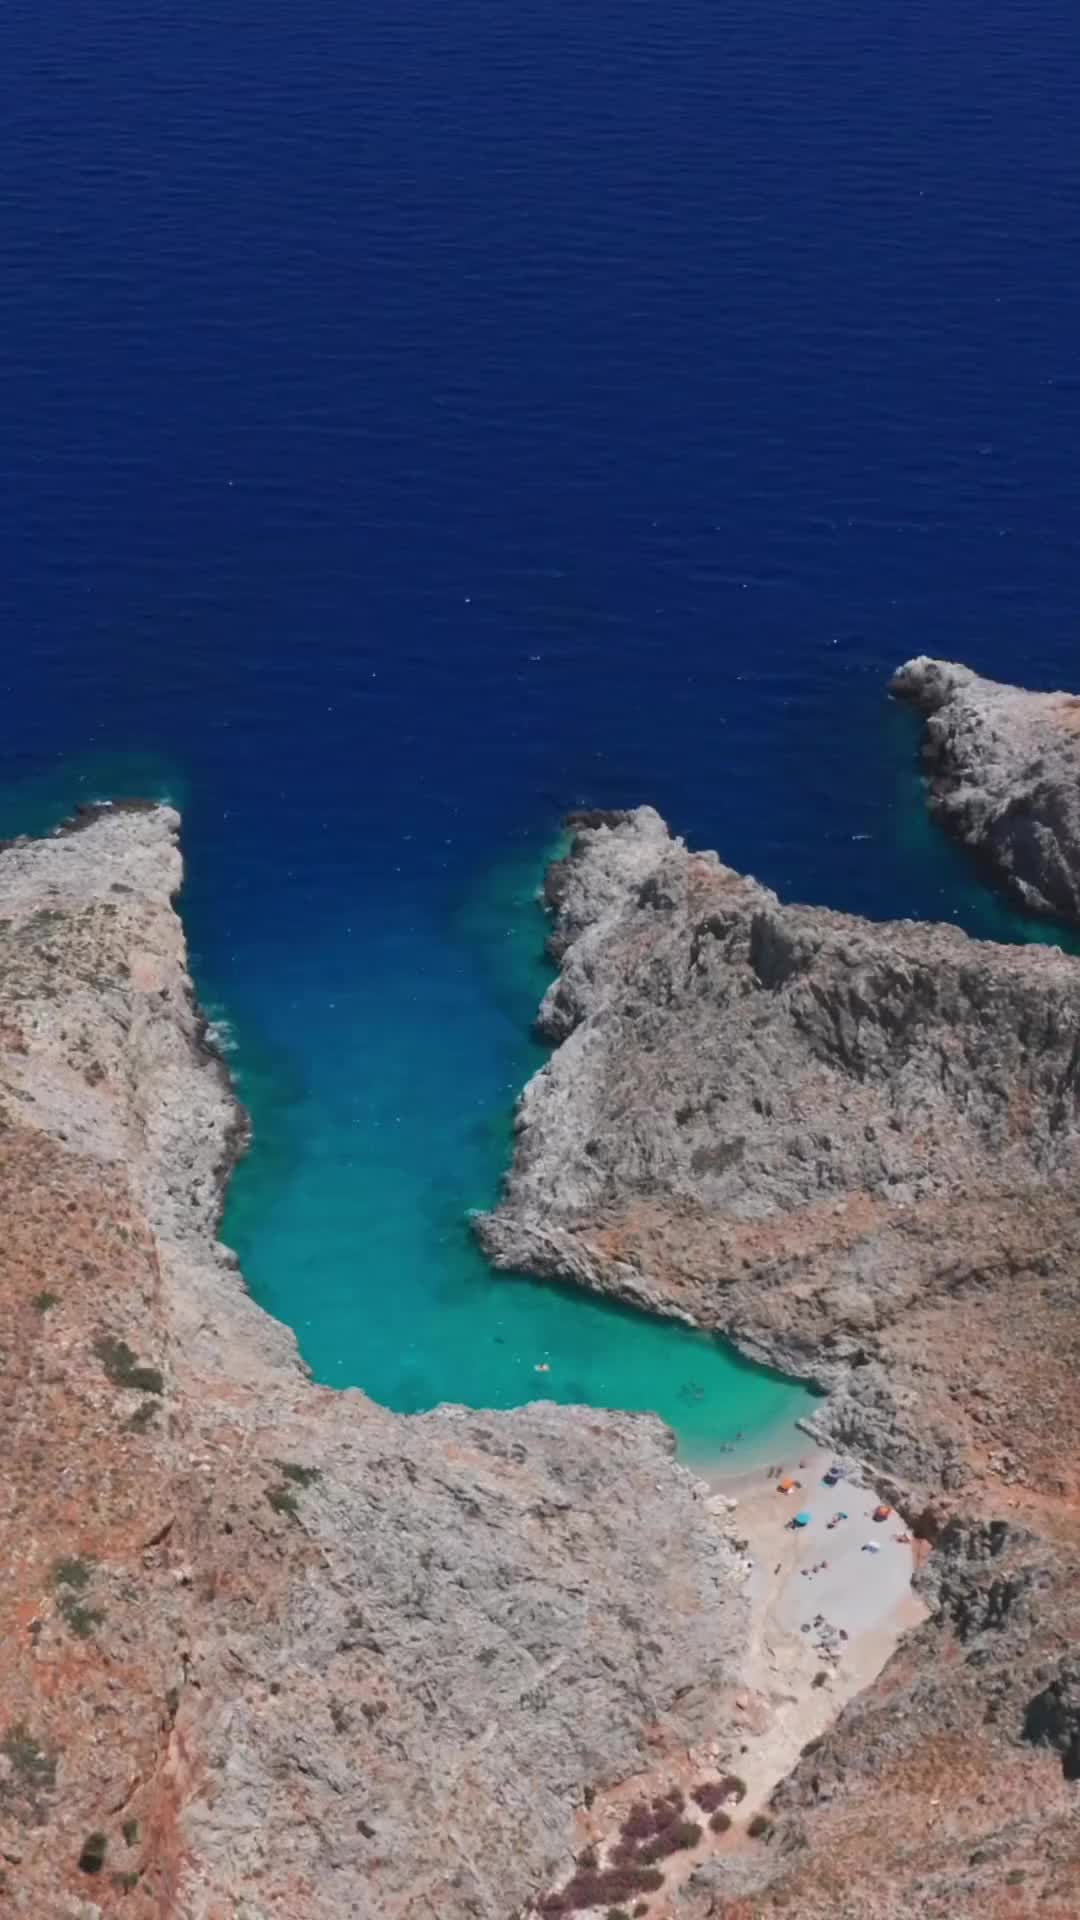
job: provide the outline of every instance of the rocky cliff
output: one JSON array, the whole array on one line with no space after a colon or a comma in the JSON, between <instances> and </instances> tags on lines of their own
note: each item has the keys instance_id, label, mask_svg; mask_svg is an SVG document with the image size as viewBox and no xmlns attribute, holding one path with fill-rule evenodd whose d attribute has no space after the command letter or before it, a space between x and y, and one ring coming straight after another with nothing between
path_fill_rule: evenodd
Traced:
<instances>
[{"instance_id":1,"label":"rocky cliff","mask_svg":"<svg viewBox=\"0 0 1080 1920\"><path fill-rule=\"evenodd\" d=\"M173 812L104 809L68 833L0 850L0 1278L4 1317L0 1385L5 1457L0 1615L0 1908L32 1920L124 1913L134 1920L505 1920L566 1874L608 1786L723 1740L746 1631L743 1577L659 1422L537 1405L505 1416L448 1408L409 1420L309 1383L288 1333L256 1307L216 1233L224 1179L243 1141L242 1120L193 1000L174 897L182 879Z\"/></svg>"},{"instance_id":2,"label":"rocky cliff","mask_svg":"<svg viewBox=\"0 0 1080 1920\"><path fill-rule=\"evenodd\" d=\"M820 1920L1080 1914L1080 1830L1075 1750L1080 1488L1080 963L1055 949L976 943L950 927L868 922L779 900L766 888L672 838L655 812L579 820L570 852L547 880L559 974L541 1007L539 1026L556 1050L520 1100L515 1154L502 1205L478 1229L497 1264L567 1277L732 1335L746 1351L807 1375L827 1390L820 1430L871 1462L936 1549L923 1576L931 1616L776 1793L772 1827L695 1874L678 1911L741 1920L782 1911Z\"/></svg>"},{"instance_id":3,"label":"rocky cliff","mask_svg":"<svg viewBox=\"0 0 1080 1920\"><path fill-rule=\"evenodd\" d=\"M732 1335L746 1351L808 1376L829 1389L822 1429L911 1485L935 1492L979 1481L1051 1488L1062 1498L1080 1493L1077 1278L1080 1268L1080 963L1054 948L991 945L944 926L869 923L817 908L783 905L769 890L673 840L657 814L647 808L582 833L549 881L560 973L540 1009L540 1028L557 1049L521 1097L513 1164L502 1205L479 1229L498 1264L574 1279Z\"/></svg>"},{"instance_id":4,"label":"rocky cliff","mask_svg":"<svg viewBox=\"0 0 1080 1920\"><path fill-rule=\"evenodd\" d=\"M1080 697L1063 692L1037 693L985 679L962 665L919 657L898 669L890 690L926 716L924 752L929 804L937 820L980 858L1020 907L1080 925Z\"/></svg>"}]
</instances>

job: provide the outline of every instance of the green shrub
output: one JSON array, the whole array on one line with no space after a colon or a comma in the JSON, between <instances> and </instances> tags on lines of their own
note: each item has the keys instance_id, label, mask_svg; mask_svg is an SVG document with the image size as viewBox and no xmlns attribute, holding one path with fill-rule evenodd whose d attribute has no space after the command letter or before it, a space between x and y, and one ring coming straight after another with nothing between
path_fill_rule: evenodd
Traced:
<instances>
[{"instance_id":1,"label":"green shrub","mask_svg":"<svg viewBox=\"0 0 1080 1920\"><path fill-rule=\"evenodd\" d=\"M55 1294L47 1290L42 1290L33 1296L32 1305L40 1315L44 1315L57 1304L59 1297Z\"/></svg>"},{"instance_id":2,"label":"green shrub","mask_svg":"<svg viewBox=\"0 0 1080 1920\"><path fill-rule=\"evenodd\" d=\"M81 1591L86 1588L94 1570L94 1562L82 1556L62 1558L54 1564L52 1578L54 1588L67 1587Z\"/></svg>"},{"instance_id":3,"label":"green shrub","mask_svg":"<svg viewBox=\"0 0 1080 1920\"><path fill-rule=\"evenodd\" d=\"M639 1857L642 1863L649 1865L666 1858L675 1852L690 1849L701 1840L703 1829L697 1822L682 1819L672 1821L641 1847Z\"/></svg>"},{"instance_id":4,"label":"green shrub","mask_svg":"<svg viewBox=\"0 0 1080 1920\"><path fill-rule=\"evenodd\" d=\"M52 1580L57 1597L57 1609L68 1628L79 1638L86 1639L90 1637L95 1627L101 1624L105 1617L102 1610L85 1605L77 1596L85 1590L94 1571L94 1562L84 1557L65 1558L54 1565Z\"/></svg>"},{"instance_id":5,"label":"green shrub","mask_svg":"<svg viewBox=\"0 0 1080 1920\"><path fill-rule=\"evenodd\" d=\"M316 1467L306 1466L299 1463L278 1460L274 1463L286 1479L303 1488L307 1488L322 1478L322 1470Z\"/></svg>"},{"instance_id":6,"label":"green shrub","mask_svg":"<svg viewBox=\"0 0 1080 1920\"><path fill-rule=\"evenodd\" d=\"M703 1783L692 1789L691 1797L703 1812L710 1813L721 1807L724 1801L729 1795L729 1791L723 1780Z\"/></svg>"},{"instance_id":7,"label":"green shrub","mask_svg":"<svg viewBox=\"0 0 1080 1920\"><path fill-rule=\"evenodd\" d=\"M165 1387L160 1370L139 1364L135 1355L125 1342L110 1335L101 1335L94 1342L94 1350L111 1384L122 1388L160 1395Z\"/></svg>"},{"instance_id":8,"label":"green shrub","mask_svg":"<svg viewBox=\"0 0 1080 1920\"><path fill-rule=\"evenodd\" d=\"M87 1836L80 1853L78 1864L80 1869L86 1874L98 1874L103 1867L107 1851L107 1836L101 1830L96 1830Z\"/></svg>"},{"instance_id":9,"label":"green shrub","mask_svg":"<svg viewBox=\"0 0 1080 1920\"><path fill-rule=\"evenodd\" d=\"M87 1607L77 1601L62 1596L58 1602L59 1611L69 1629L80 1639L89 1639L95 1628L104 1622L105 1614L101 1609Z\"/></svg>"},{"instance_id":10,"label":"green shrub","mask_svg":"<svg viewBox=\"0 0 1080 1920\"><path fill-rule=\"evenodd\" d=\"M25 1721L11 1725L0 1744L0 1751L9 1762L12 1772L28 1796L35 1798L39 1793L51 1791L55 1785L56 1765L54 1757L47 1753L29 1731Z\"/></svg>"}]
</instances>

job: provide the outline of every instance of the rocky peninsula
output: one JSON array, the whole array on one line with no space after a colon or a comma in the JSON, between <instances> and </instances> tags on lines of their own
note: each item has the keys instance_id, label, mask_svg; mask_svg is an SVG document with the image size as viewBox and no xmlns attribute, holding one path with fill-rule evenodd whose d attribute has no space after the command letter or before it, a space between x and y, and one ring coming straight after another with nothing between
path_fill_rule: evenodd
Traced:
<instances>
[{"instance_id":1,"label":"rocky peninsula","mask_svg":"<svg viewBox=\"0 0 1080 1920\"><path fill-rule=\"evenodd\" d=\"M986 679L964 666L922 656L900 666L891 683L893 695L917 708L926 718L923 756L931 811L943 827L969 848L1021 908L1080 926L1080 696L1063 692L1034 692Z\"/></svg>"},{"instance_id":2,"label":"rocky peninsula","mask_svg":"<svg viewBox=\"0 0 1080 1920\"><path fill-rule=\"evenodd\" d=\"M885 1497L900 1507L929 1554L919 1581L930 1616L775 1791L762 1846L712 1861L687 1882L679 1911L743 1919L785 1910L807 1917L1073 1915L1080 1911L1078 1656L1080 1507L1080 962L1055 949L979 943L946 926L875 924L813 907L784 905L765 887L686 846L649 810L578 818L569 854L547 876L558 974L539 1012L540 1029L555 1051L520 1099L514 1160L501 1206L479 1228L498 1265L567 1278L729 1335L746 1352L809 1378L827 1391L816 1424L822 1438L872 1465Z\"/></svg>"},{"instance_id":3,"label":"rocky peninsula","mask_svg":"<svg viewBox=\"0 0 1080 1920\"><path fill-rule=\"evenodd\" d=\"M632 1776L663 1783L676 1762L710 1779L727 1756L748 1626L744 1569L659 1421L542 1405L490 1416L455 1407L408 1419L308 1381L289 1333L255 1306L217 1232L224 1182L244 1140L244 1120L194 1001L175 898L182 882L176 813L156 808L99 810L60 835L0 850L0 1268L5 1324L0 1379L5 1450L0 1605L0 1909L28 1920L271 1920L507 1920L569 1876L610 1791Z\"/></svg>"}]
</instances>

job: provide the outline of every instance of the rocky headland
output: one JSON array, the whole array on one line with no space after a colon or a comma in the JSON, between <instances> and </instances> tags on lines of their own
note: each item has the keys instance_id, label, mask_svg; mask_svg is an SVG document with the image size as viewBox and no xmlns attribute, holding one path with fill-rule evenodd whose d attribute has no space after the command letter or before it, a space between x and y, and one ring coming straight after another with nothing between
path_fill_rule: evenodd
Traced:
<instances>
[{"instance_id":1,"label":"rocky headland","mask_svg":"<svg viewBox=\"0 0 1080 1920\"><path fill-rule=\"evenodd\" d=\"M761 1839L707 1863L685 1885L679 1911L742 1920L785 1910L808 1918L1080 1914L1080 1725L1076 1718L1080 1555L1080 962L1053 948L993 946L941 925L875 924L812 907L783 905L769 889L688 848L648 809L579 819L569 853L547 877L558 975L539 1012L540 1029L555 1051L520 1099L514 1160L501 1206L478 1227L497 1264L577 1281L728 1335L746 1352L809 1378L826 1391L815 1426L828 1443L866 1462L926 1545L920 1584L930 1615L776 1790Z\"/></svg>"},{"instance_id":2,"label":"rocky headland","mask_svg":"<svg viewBox=\"0 0 1080 1920\"><path fill-rule=\"evenodd\" d=\"M937 821L975 854L1018 906L1080 926L1080 696L1064 692L1037 693L984 678L965 666L921 656L906 663L893 676L890 691L925 715L924 759L929 804Z\"/></svg>"},{"instance_id":3,"label":"rocky headland","mask_svg":"<svg viewBox=\"0 0 1080 1920\"><path fill-rule=\"evenodd\" d=\"M451 1407L408 1420L308 1381L289 1333L256 1306L216 1234L225 1179L244 1142L244 1121L194 1002L174 899L182 882L176 814L157 808L101 810L57 836L0 850L0 1282L4 1313L0 1384L4 1445L0 1606L0 1911L32 1920L337 1920L506 1920L569 1876L611 1789L692 1763L707 1778L726 1755L749 1620L743 1568L658 1421L540 1405L493 1416Z\"/></svg>"}]
</instances>

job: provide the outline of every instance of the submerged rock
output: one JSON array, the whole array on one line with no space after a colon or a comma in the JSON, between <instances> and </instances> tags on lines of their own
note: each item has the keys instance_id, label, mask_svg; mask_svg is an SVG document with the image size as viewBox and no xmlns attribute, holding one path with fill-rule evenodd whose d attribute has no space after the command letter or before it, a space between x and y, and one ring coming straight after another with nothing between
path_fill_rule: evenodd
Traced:
<instances>
[{"instance_id":1,"label":"submerged rock","mask_svg":"<svg viewBox=\"0 0 1080 1920\"><path fill-rule=\"evenodd\" d=\"M1063 692L1039 693L985 679L962 665L920 657L903 664L891 681L891 691L926 716L924 760L930 809L943 826L983 860L1022 908L1080 925L1080 696Z\"/></svg>"},{"instance_id":2,"label":"submerged rock","mask_svg":"<svg viewBox=\"0 0 1080 1920\"><path fill-rule=\"evenodd\" d=\"M102 810L73 833L0 851L0 1294L4 1315L0 1384L6 1442L0 1602L0 1864L3 1910L37 1920L81 1907L87 1889L105 1910L206 1920L241 1912L250 1920L505 1918L569 1869L589 1796L725 1725L749 1624L737 1561L658 1420L536 1405L506 1415L447 1408L409 1419L308 1381L290 1333L255 1305L216 1235L224 1178L245 1137L231 1089L194 1004L174 898L182 878L174 812Z\"/></svg>"}]
</instances>

